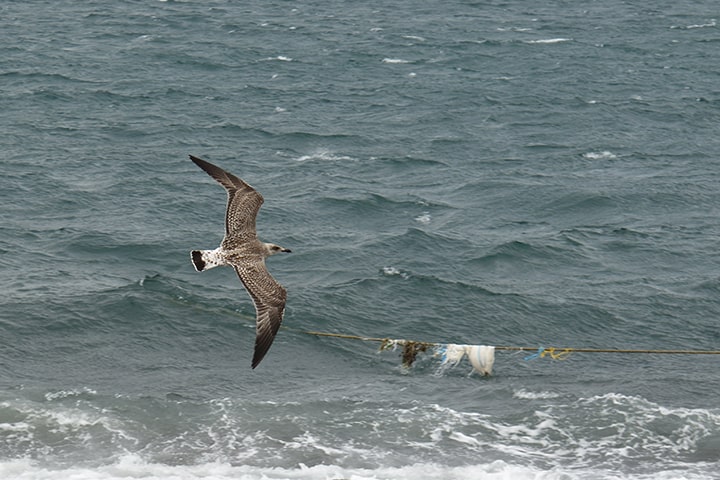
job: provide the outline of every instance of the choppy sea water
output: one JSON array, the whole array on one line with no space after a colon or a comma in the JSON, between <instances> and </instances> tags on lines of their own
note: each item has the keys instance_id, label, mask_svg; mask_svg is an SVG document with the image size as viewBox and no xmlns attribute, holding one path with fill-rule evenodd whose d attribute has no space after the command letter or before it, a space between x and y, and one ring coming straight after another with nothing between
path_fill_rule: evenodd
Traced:
<instances>
[{"instance_id":1,"label":"choppy sea water","mask_svg":"<svg viewBox=\"0 0 720 480\"><path fill-rule=\"evenodd\" d=\"M6 2L0 5L0 140L3 146L0 239L0 479L282 479L465 479L717 478L720 462L719 356L574 353L559 360L529 357L527 352L497 351L493 376L479 377L466 360L450 368L427 350L408 368L401 366L400 351L379 352L377 343L307 335L307 330L442 343L619 349L718 350L720 195L716 162L720 153L720 30L713 2L547 2L508 2ZM285 325L261 366L251 371L254 307L230 268L195 273L188 250L214 247L221 241L225 193L186 157L199 155L246 179L266 196L258 221L260 236L294 251L268 261L270 271L289 289Z\"/></svg>"}]
</instances>

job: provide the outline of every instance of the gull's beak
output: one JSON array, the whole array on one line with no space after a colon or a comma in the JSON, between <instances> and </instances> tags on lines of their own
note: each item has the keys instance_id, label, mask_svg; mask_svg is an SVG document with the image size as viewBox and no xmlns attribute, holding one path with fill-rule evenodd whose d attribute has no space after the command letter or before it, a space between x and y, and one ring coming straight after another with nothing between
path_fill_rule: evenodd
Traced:
<instances>
[{"instance_id":1,"label":"gull's beak","mask_svg":"<svg viewBox=\"0 0 720 480\"><path fill-rule=\"evenodd\" d=\"M286 249L284 248L280 251L286 253L291 253L291 250L290 249Z\"/></svg>"}]
</instances>

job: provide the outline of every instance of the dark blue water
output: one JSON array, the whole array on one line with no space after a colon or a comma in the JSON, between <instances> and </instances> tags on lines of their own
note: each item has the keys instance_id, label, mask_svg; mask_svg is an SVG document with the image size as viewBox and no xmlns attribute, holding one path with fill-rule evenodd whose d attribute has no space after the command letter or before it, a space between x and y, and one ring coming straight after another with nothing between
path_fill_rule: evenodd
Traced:
<instances>
[{"instance_id":1,"label":"dark blue water","mask_svg":"<svg viewBox=\"0 0 720 480\"><path fill-rule=\"evenodd\" d=\"M719 356L583 353L526 360L530 353L496 350L493 376L480 377L465 358L455 366L444 365L433 348L419 354L411 368L401 366L400 350L378 352L379 343L308 335L314 331L447 344L618 349L720 350L720 183L720 31L713 2L584 2L227 2L6 2L0 6L0 141L4 150L0 183L0 479L221 479L574 478L716 479L720 459ZM258 219L259 236L294 251L268 260L269 271L289 290L284 328L260 367L251 371L255 310L231 268L195 273L188 251L216 247L222 239L225 193L187 158L188 153L205 158L250 182L266 197Z\"/></svg>"}]
</instances>

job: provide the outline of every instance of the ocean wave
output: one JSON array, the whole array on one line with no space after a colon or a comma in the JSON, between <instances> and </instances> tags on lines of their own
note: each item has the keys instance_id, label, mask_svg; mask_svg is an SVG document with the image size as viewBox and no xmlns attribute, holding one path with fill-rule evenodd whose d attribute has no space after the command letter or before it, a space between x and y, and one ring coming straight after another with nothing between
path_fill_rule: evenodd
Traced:
<instances>
[{"instance_id":1,"label":"ocean wave","mask_svg":"<svg viewBox=\"0 0 720 480\"><path fill-rule=\"evenodd\" d=\"M602 469L590 470L564 468L540 469L500 461L464 466L447 466L439 464L419 462L408 466L386 466L350 468L334 465L320 465L308 466L301 464L293 468L240 466L219 462L211 462L199 465L183 466L149 463L134 455L126 455L115 464L94 468L72 467L61 469L50 469L35 461L27 459L0 462L0 474L6 480L55 480L59 478L71 478L75 480L126 480L151 478L157 480L196 480L200 479L217 480L315 480L342 479L365 480L414 480L420 478L430 480L445 480L449 478L460 480L474 480L481 478L488 480L565 480L603 478L605 473ZM621 478L669 480L677 478L675 470L644 477L614 477ZM683 478L687 480L704 480L708 477L702 473L684 472Z\"/></svg>"},{"instance_id":2,"label":"ocean wave","mask_svg":"<svg viewBox=\"0 0 720 480\"><path fill-rule=\"evenodd\" d=\"M423 212L432 209L443 209L448 207L438 202L432 202L409 195L355 191L351 192L341 192L337 191L320 193L318 201L325 207L352 215L356 225L367 225L369 230L373 225L377 229L385 225L395 230L403 227L395 223L398 215L404 215L409 221L411 217L405 212ZM395 233L388 237L382 234L372 236L367 243L402 241L404 236L410 235L413 228L401 233ZM386 232L389 228L383 228Z\"/></svg>"},{"instance_id":3,"label":"ocean wave","mask_svg":"<svg viewBox=\"0 0 720 480\"><path fill-rule=\"evenodd\" d=\"M31 460L16 460L0 463L0 472L5 480L55 480L59 478L71 478L75 480L131 480L136 479L171 480L316 480L341 479L364 480L414 480L420 478L430 480L475 480L479 478L487 480L580 480L612 478L622 480L707 480L712 470L690 466L683 468L681 478L675 468L648 474L625 474L602 468L563 467L537 468L501 461L482 463L464 466L448 466L440 464L419 462L408 466L384 466L360 468L349 468L333 465L317 465L309 467L303 464L293 468L238 466L214 462L192 466L177 466L162 464L147 463L133 455L127 455L116 464L95 468L70 467L63 469L49 469Z\"/></svg>"},{"instance_id":4,"label":"ocean wave","mask_svg":"<svg viewBox=\"0 0 720 480\"><path fill-rule=\"evenodd\" d=\"M605 160L616 159L617 155L611 152L606 150L606 151L595 152L593 151L584 153L582 157L591 160Z\"/></svg>"},{"instance_id":5,"label":"ocean wave","mask_svg":"<svg viewBox=\"0 0 720 480\"><path fill-rule=\"evenodd\" d=\"M302 162L313 161L317 160L329 162L340 162L355 161L359 159L347 155L337 154L327 149L320 149L312 153L303 155L297 158L297 162Z\"/></svg>"},{"instance_id":6,"label":"ocean wave","mask_svg":"<svg viewBox=\"0 0 720 480\"><path fill-rule=\"evenodd\" d=\"M673 29L685 29L689 30L703 28L713 28L717 26L717 22L715 19L711 19L704 23L693 24L682 26L674 25L669 28Z\"/></svg>"},{"instance_id":7,"label":"ocean wave","mask_svg":"<svg viewBox=\"0 0 720 480\"><path fill-rule=\"evenodd\" d=\"M555 44L559 43L570 42L574 40L571 38L549 38L547 39L528 40L524 42L530 44Z\"/></svg>"},{"instance_id":8,"label":"ocean wave","mask_svg":"<svg viewBox=\"0 0 720 480\"><path fill-rule=\"evenodd\" d=\"M294 60L293 59L289 57L282 55L277 55L279 56L265 58L266 61L274 61L291 62Z\"/></svg>"},{"instance_id":9,"label":"ocean wave","mask_svg":"<svg viewBox=\"0 0 720 480\"><path fill-rule=\"evenodd\" d=\"M621 203L617 195L608 192L587 190L567 193L552 200L542 205L542 211L549 211L562 215L568 215L583 216L587 218L592 215L597 216L604 216L611 215L611 212L620 209Z\"/></svg>"},{"instance_id":10,"label":"ocean wave","mask_svg":"<svg viewBox=\"0 0 720 480\"><path fill-rule=\"evenodd\" d=\"M422 214L414 218L416 219L414 220L422 224L426 225L430 224L432 220L432 215L431 217L430 212L423 212Z\"/></svg>"},{"instance_id":11,"label":"ocean wave","mask_svg":"<svg viewBox=\"0 0 720 480\"><path fill-rule=\"evenodd\" d=\"M0 400L0 472L5 479L47 473L47 478L72 472L101 478L124 474L128 478L154 473L159 478L203 473L215 478L213 471L229 475L272 475L311 478L329 471L386 478L417 474L416 465L431 466L438 478L451 473L498 473L502 479L521 472L531 475L551 471L567 474L621 475L629 478L681 469L692 473L720 460L712 446L720 436L720 413L708 410L664 407L639 397L613 393L554 403L555 395L521 393L513 402L544 401L527 413L501 416L416 402L403 404L367 401L251 402L228 398L198 401L177 396L161 398L102 395L88 390L72 394L49 392L44 400ZM394 461L388 466L386 450L393 450Z\"/></svg>"},{"instance_id":12,"label":"ocean wave","mask_svg":"<svg viewBox=\"0 0 720 480\"><path fill-rule=\"evenodd\" d=\"M348 131L334 131L329 130L319 131L304 130L292 128L288 129L273 125L257 126L249 126L227 121L217 123L198 128L211 132L215 130L224 135L247 135L267 140L274 139L272 143L278 143L278 138L282 138L282 143L287 145L288 149L292 146L297 146L297 150L315 144L322 148L326 145L332 145L345 143L352 146L363 138L355 133Z\"/></svg>"},{"instance_id":13,"label":"ocean wave","mask_svg":"<svg viewBox=\"0 0 720 480\"><path fill-rule=\"evenodd\" d=\"M552 263L562 259L568 252L559 245L537 245L533 243L516 240L512 240L493 247L491 251L481 257L475 258L470 261L475 264L481 266L490 266L500 262L505 264L514 263L521 263L526 268L532 264L536 265L540 263Z\"/></svg>"},{"instance_id":14,"label":"ocean wave","mask_svg":"<svg viewBox=\"0 0 720 480\"><path fill-rule=\"evenodd\" d=\"M399 276L404 279L408 279L410 276L410 274L395 267L389 266L381 268L382 273L387 276Z\"/></svg>"},{"instance_id":15,"label":"ocean wave","mask_svg":"<svg viewBox=\"0 0 720 480\"><path fill-rule=\"evenodd\" d=\"M537 391L533 392L523 388L523 389L516 390L513 394L513 397L521 399L534 400L539 400L553 399L557 398L561 396L558 392Z\"/></svg>"}]
</instances>

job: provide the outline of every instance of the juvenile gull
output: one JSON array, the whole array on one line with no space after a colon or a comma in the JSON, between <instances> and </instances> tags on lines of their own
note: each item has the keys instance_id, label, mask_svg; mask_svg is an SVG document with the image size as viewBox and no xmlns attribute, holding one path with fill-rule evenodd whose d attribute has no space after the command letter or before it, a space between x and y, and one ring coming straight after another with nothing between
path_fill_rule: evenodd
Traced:
<instances>
[{"instance_id":1,"label":"juvenile gull","mask_svg":"<svg viewBox=\"0 0 720 480\"><path fill-rule=\"evenodd\" d=\"M193 250L190 255L197 272L223 265L232 265L253 301L256 311L256 338L252 369L261 362L271 345L282 321L286 300L286 291L271 275L265 267L265 258L278 253L291 251L277 245L259 241L256 236L256 216L264 200L261 194L239 178L208 162L191 155L190 159L224 187L227 191L228 197L225 221L225 235L219 247L213 250Z\"/></svg>"}]
</instances>

